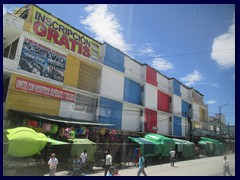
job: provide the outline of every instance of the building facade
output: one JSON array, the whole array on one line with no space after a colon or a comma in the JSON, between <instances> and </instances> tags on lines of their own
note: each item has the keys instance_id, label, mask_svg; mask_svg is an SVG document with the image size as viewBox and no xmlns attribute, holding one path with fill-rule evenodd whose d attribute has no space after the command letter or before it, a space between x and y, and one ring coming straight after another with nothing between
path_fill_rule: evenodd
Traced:
<instances>
[{"instance_id":1,"label":"building facade","mask_svg":"<svg viewBox=\"0 0 240 180\"><path fill-rule=\"evenodd\" d=\"M204 103L203 95L194 89L184 85L176 79L167 77L148 65L139 63L111 45L106 43L102 44L35 5L31 5L15 10L13 14L6 13L3 20L4 52L3 62L4 86L4 129L12 125L16 117L11 117L11 112L23 112L32 114L39 118L37 126L41 128L41 119L58 120L65 122L70 121L79 125L90 124L103 126L108 125L112 129L129 131L158 133L164 135L186 137L191 135L190 130L196 128L205 129L208 121L208 108ZM24 117L19 117L19 121L15 125L21 126L24 121Z\"/></svg>"}]
</instances>

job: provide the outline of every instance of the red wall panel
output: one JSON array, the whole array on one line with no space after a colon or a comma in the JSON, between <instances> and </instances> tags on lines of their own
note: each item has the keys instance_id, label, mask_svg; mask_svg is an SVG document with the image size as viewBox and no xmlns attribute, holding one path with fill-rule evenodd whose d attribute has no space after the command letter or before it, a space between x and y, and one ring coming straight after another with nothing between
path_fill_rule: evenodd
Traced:
<instances>
[{"instance_id":1,"label":"red wall panel","mask_svg":"<svg viewBox=\"0 0 240 180\"><path fill-rule=\"evenodd\" d=\"M157 72L152 68L148 66L146 66L146 82L155 86L157 86Z\"/></svg>"},{"instance_id":2,"label":"red wall panel","mask_svg":"<svg viewBox=\"0 0 240 180\"><path fill-rule=\"evenodd\" d=\"M164 111L165 112L169 112L169 101L170 97L166 94L160 91L158 91L158 100L157 104L158 102L157 106L158 110Z\"/></svg>"},{"instance_id":3,"label":"red wall panel","mask_svg":"<svg viewBox=\"0 0 240 180\"><path fill-rule=\"evenodd\" d=\"M154 130L153 127L157 127L157 111L156 111L149 109L145 109L145 122L144 131L150 133L157 133L157 130Z\"/></svg>"}]
</instances>

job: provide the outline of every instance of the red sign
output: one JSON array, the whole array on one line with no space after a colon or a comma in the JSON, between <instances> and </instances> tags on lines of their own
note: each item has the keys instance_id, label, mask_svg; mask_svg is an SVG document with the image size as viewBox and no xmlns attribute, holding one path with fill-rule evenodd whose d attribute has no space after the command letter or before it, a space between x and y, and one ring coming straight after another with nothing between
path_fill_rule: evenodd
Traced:
<instances>
[{"instance_id":1,"label":"red sign","mask_svg":"<svg viewBox=\"0 0 240 180\"><path fill-rule=\"evenodd\" d=\"M74 93L57 88L45 85L46 84L43 84L32 81L17 77L15 87L17 89L23 90L29 92L30 92L47 96L54 98L68 101L75 102L75 93Z\"/></svg>"}]
</instances>

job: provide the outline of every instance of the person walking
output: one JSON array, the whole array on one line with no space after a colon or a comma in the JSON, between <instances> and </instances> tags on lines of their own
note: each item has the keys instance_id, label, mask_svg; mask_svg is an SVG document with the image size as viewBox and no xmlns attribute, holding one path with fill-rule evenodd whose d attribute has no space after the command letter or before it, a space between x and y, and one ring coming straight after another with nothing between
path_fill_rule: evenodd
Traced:
<instances>
[{"instance_id":1,"label":"person walking","mask_svg":"<svg viewBox=\"0 0 240 180\"><path fill-rule=\"evenodd\" d=\"M176 153L174 149L172 148L170 152L170 165L174 167L174 163L175 155Z\"/></svg>"},{"instance_id":2,"label":"person walking","mask_svg":"<svg viewBox=\"0 0 240 180\"><path fill-rule=\"evenodd\" d=\"M85 167L87 163L87 151L85 148L84 152L81 153L80 157L82 164L83 167Z\"/></svg>"},{"instance_id":3,"label":"person walking","mask_svg":"<svg viewBox=\"0 0 240 180\"><path fill-rule=\"evenodd\" d=\"M50 171L50 176L55 176L55 174L57 167L58 163L58 159L55 157L55 153L52 153L50 158L48 162L49 167Z\"/></svg>"},{"instance_id":4,"label":"person walking","mask_svg":"<svg viewBox=\"0 0 240 180\"><path fill-rule=\"evenodd\" d=\"M148 176L147 175L144 168L145 168L145 160L142 154L140 152L139 156L140 155L138 162L138 166L139 168L137 173L137 177L138 175L139 177L142 172L144 176Z\"/></svg>"},{"instance_id":5,"label":"person walking","mask_svg":"<svg viewBox=\"0 0 240 180\"><path fill-rule=\"evenodd\" d=\"M227 176L226 175L227 172L231 177L232 175L230 171L229 160L228 160L226 155L224 155L223 160L223 176Z\"/></svg>"},{"instance_id":6,"label":"person walking","mask_svg":"<svg viewBox=\"0 0 240 180\"><path fill-rule=\"evenodd\" d=\"M73 174L71 175L75 176L79 176L80 175L80 171L82 166L81 160L79 159L77 155L74 155L73 159L74 157L73 162Z\"/></svg>"},{"instance_id":7,"label":"person walking","mask_svg":"<svg viewBox=\"0 0 240 180\"><path fill-rule=\"evenodd\" d=\"M110 167L112 166L112 157L110 153L110 150L107 150L107 154L105 160L105 169L104 176L106 176Z\"/></svg>"}]
</instances>

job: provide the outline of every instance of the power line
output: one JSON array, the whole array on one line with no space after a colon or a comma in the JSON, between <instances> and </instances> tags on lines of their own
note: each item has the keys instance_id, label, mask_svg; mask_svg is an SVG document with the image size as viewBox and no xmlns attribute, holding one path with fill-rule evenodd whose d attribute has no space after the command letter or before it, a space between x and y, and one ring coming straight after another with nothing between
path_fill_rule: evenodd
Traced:
<instances>
[{"instance_id":1,"label":"power line","mask_svg":"<svg viewBox=\"0 0 240 180\"><path fill-rule=\"evenodd\" d=\"M235 48L228 48L230 49L225 49L212 51L208 51L196 52L191 53L179 54L171 55L161 56L153 57L156 58L165 58L172 57L185 56L199 54L210 53L215 52L228 51L235 50ZM143 58L143 60L148 59L150 58Z\"/></svg>"}]
</instances>

